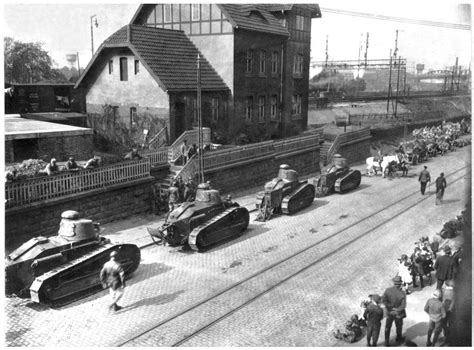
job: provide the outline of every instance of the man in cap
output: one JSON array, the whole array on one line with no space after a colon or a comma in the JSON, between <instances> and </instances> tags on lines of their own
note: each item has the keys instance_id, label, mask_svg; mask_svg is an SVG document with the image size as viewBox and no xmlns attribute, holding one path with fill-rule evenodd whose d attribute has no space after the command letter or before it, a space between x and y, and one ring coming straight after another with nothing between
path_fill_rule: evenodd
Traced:
<instances>
[{"instance_id":1,"label":"man in cap","mask_svg":"<svg viewBox=\"0 0 474 350\"><path fill-rule=\"evenodd\" d=\"M375 295L371 295L371 300L364 312L364 317L367 321L367 346L377 346L377 344L381 327L381 321L383 317L383 310L380 306L381 298L378 294L373 294Z\"/></svg>"},{"instance_id":2,"label":"man in cap","mask_svg":"<svg viewBox=\"0 0 474 350\"><path fill-rule=\"evenodd\" d=\"M443 247L444 255L442 255L437 258L433 267L436 271L437 283L437 289L441 289L443 285L444 281L451 279L452 277L453 260L451 254L451 250L450 246L446 245Z\"/></svg>"},{"instance_id":3,"label":"man in cap","mask_svg":"<svg viewBox=\"0 0 474 350\"><path fill-rule=\"evenodd\" d=\"M428 170L427 171L427 166L424 166L424 168L420 173L419 178L420 186L421 186L420 190L422 195L424 195L425 194L426 184L431 181L430 174Z\"/></svg>"},{"instance_id":4,"label":"man in cap","mask_svg":"<svg viewBox=\"0 0 474 350\"><path fill-rule=\"evenodd\" d=\"M109 287L110 293L112 299L112 303L109 308L111 309L113 308L115 312L123 308L117 304L123 295L123 290L125 287L125 274L121 264L117 261L117 257L118 253L115 251L110 252L110 260L104 264L103 268L100 272L100 280L104 289Z\"/></svg>"},{"instance_id":5,"label":"man in cap","mask_svg":"<svg viewBox=\"0 0 474 350\"><path fill-rule=\"evenodd\" d=\"M433 297L427 300L424 310L429 316L429 326L428 330L426 346L430 347L435 345L442 330L443 320L446 316L445 308L441 300L441 290L437 289L433 292ZM431 341L431 336L434 330L434 334L433 341Z\"/></svg>"},{"instance_id":6,"label":"man in cap","mask_svg":"<svg viewBox=\"0 0 474 350\"><path fill-rule=\"evenodd\" d=\"M436 185L436 200L435 204L437 205L441 203L443 199L445 189L447 186L446 180L444 177L444 173L441 173L439 177L437 178L435 183Z\"/></svg>"},{"instance_id":7,"label":"man in cap","mask_svg":"<svg viewBox=\"0 0 474 350\"><path fill-rule=\"evenodd\" d=\"M65 164L65 168L70 171L77 170L78 170L78 166L74 158L74 157L71 156Z\"/></svg>"},{"instance_id":8,"label":"man in cap","mask_svg":"<svg viewBox=\"0 0 474 350\"><path fill-rule=\"evenodd\" d=\"M402 336L403 320L406 316L406 295L402 288L402 280L400 276L395 276L397 277L393 278L394 286L387 288L384 293L382 297L382 301L385 306L387 310L387 315L385 327L385 346L389 346L391 328L394 321L395 321L396 331L396 342L402 342L406 339Z\"/></svg>"}]
</instances>

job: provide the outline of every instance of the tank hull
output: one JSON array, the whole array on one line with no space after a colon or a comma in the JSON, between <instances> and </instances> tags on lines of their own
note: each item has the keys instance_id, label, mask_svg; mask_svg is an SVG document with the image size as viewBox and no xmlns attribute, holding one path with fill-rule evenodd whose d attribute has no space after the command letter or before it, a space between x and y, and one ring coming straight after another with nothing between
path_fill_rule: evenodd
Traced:
<instances>
[{"instance_id":1,"label":"tank hull","mask_svg":"<svg viewBox=\"0 0 474 350\"><path fill-rule=\"evenodd\" d=\"M347 168L321 175L316 184L316 197L323 197L329 194L334 192L341 193L345 193L355 189L359 187L361 182L361 172L358 170L354 170Z\"/></svg>"}]
</instances>

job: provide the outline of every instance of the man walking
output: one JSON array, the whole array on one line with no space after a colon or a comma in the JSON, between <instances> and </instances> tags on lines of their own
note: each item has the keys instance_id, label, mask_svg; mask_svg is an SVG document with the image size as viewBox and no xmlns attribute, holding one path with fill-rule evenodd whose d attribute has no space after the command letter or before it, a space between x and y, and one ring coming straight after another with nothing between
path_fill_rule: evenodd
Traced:
<instances>
[{"instance_id":1,"label":"man walking","mask_svg":"<svg viewBox=\"0 0 474 350\"><path fill-rule=\"evenodd\" d=\"M444 194L445 189L447 186L446 180L444 177L444 173L441 173L439 177L436 180L436 205L440 204L442 202Z\"/></svg>"},{"instance_id":2,"label":"man walking","mask_svg":"<svg viewBox=\"0 0 474 350\"><path fill-rule=\"evenodd\" d=\"M364 317L367 321L367 346L371 347L371 346L375 347L377 344L381 327L381 321L383 317L383 309L380 307L381 297L377 294L371 296L371 302L367 307L364 313Z\"/></svg>"},{"instance_id":3,"label":"man walking","mask_svg":"<svg viewBox=\"0 0 474 350\"><path fill-rule=\"evenodd\" d=\"M452 275L452 270L453 262L451 254L451 249L447 244L443 249L445 254L437 258L433 267L436 271L437 283L437 289L441 290L443 285L444 281L451 279Z\"/></svg>"},{"instance_id":4,"label":"man walking","mask_svg":"<svg viewBox=\"0 0 474 350\"><path fill-rule=\"evenodd\" d=\"M443 320L446 316L445 308L441 300L441 290L437 289L433 292L433 297L429 299L426 303L424 310L429 316L429 326L428 330L426 346L430 347L435 346L442 329L442 324ZM433 341L431 341L431 336L434 330L434 334Z\"/></svg>"},{"instance_id":5,"label":"man walking","mask_svg":"<svg viewBox=\"0 0 474 350\"><path fill-rule=\"evenodd\" d=\"M386 307L387 311L387 315L385 327L385 346L390 346L390 334L392 325L395 320L396 332L396 342L402 342L406 339L402 336L403 320L406 316L406 295L401 288L402 284L402 280L400 276L393 277L394 286L386 289L382 297L382 302Z\"/></svg>"},{"instance_id":6,"label":"man walking","mask_svg":"<svg viewBox=\"0 0 474 350\"><path fill-rule=\"evenodd\" d=\"M421 186L420 191L421 189L421 194L423 195L425 194L426 184L431 181L430 174L428 170L427 171L427 166L424 166L424 168L420 173L419 177L419 181Z\"/></svg>"},{"instance_id":7,"label":"man walking","mask_svg":"<svg viewBox=\"0 0 474 350\"><path fill-rule=\"evenodd\" d=\"M105 263L100 273L100 280L104 289L109 287L110 293L112 299L112 303L109 308L115 311L122 309L117 303L123 295L123 289L125 288L124 271L121 265L117 261L117 257L118 253L115 251L110 252L110 260Z\"/></svg>"}]
</instances>

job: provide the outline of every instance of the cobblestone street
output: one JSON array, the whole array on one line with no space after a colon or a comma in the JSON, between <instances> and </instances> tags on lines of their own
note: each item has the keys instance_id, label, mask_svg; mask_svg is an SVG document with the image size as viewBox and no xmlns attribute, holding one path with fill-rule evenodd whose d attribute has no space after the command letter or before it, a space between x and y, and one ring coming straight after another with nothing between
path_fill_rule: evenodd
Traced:
<instances>
[{"instance_id":1,"label":"cobblestone street","mask_svg":"<svg viewBox=\"0 0 474 350\"><path fill-rule=\"evenodd\" d=\"M103 291L61 308L53 309L14 297L5 299L6 346L172 346L194 331L202 331L179 346L342 346L350 345L334 339L332 330L342 327L351 314L361 314L360 302L370 294L383 292L397 271L397 258L413 251L414 243L422 236L432 237L441 229L444 222L455 217L464 207L470 188L470 169L471 147L464 147L443 157L434 158L424 164L411 167L408 178L398 177L391 179L363 176L360 188L344 195L336 194L316 199L310 207L292 216L276 216L266 222L256 222L252 212L249 228L241 237L202 253L182 251L174 248L152 245L142 249L142 263L128 282L122 303L125 308L116 314L107 311L109 295ZM425 344L428 318L422 308L434 289L434 284L422 289L418 289L407 297L407 315L404 328L407 337L419 346ZM105 225L103 233L112 239L135 243L142 247L152 242L145 226L158 226L161 220L149 216ZM447 176L448 187L443 205L435 206L434 185L423 198L419 192L418 173L426 164L434 180L442 170ZM233 198L251 210L256 190ZM267 268L301 251L297 256L263 272ZM218 322L207 326L231 310L236 310ZM204 299L222 293L207 303L201 304ZM171 320L174 316L192 307L191 311ZM365 346L365 338L351 345ZM353 166L365 173L365 165ZM235 288L230 288L245 279L249 279ZM383 345L383 333L378 344Z\"/></svg>"}]
</instances>

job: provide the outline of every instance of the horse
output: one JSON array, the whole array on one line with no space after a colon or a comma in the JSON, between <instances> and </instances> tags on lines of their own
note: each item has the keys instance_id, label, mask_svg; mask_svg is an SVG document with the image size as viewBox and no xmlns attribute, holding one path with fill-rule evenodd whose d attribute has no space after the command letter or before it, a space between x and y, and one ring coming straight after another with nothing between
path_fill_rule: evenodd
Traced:
<instances>
[{"instance_id":1,"label":"horse","mask_svg":"<svg viewBox=\"0 0 474 350\"><path fill-rule=\"evenodd\" d=\"M400 154L397 155L389 155L383 156L382 162L377 161L376 162L375 157L370 157L366 159L367 169L367 175L371 176L370 175L374 172L376 176L377 174L377 169L381 169L382 173L382 176L385 177L385 175L387 168L390 163L391 162L395 160L396 164L400 163L400 158L401 158Z\"/></svg>"}]
</instances>

